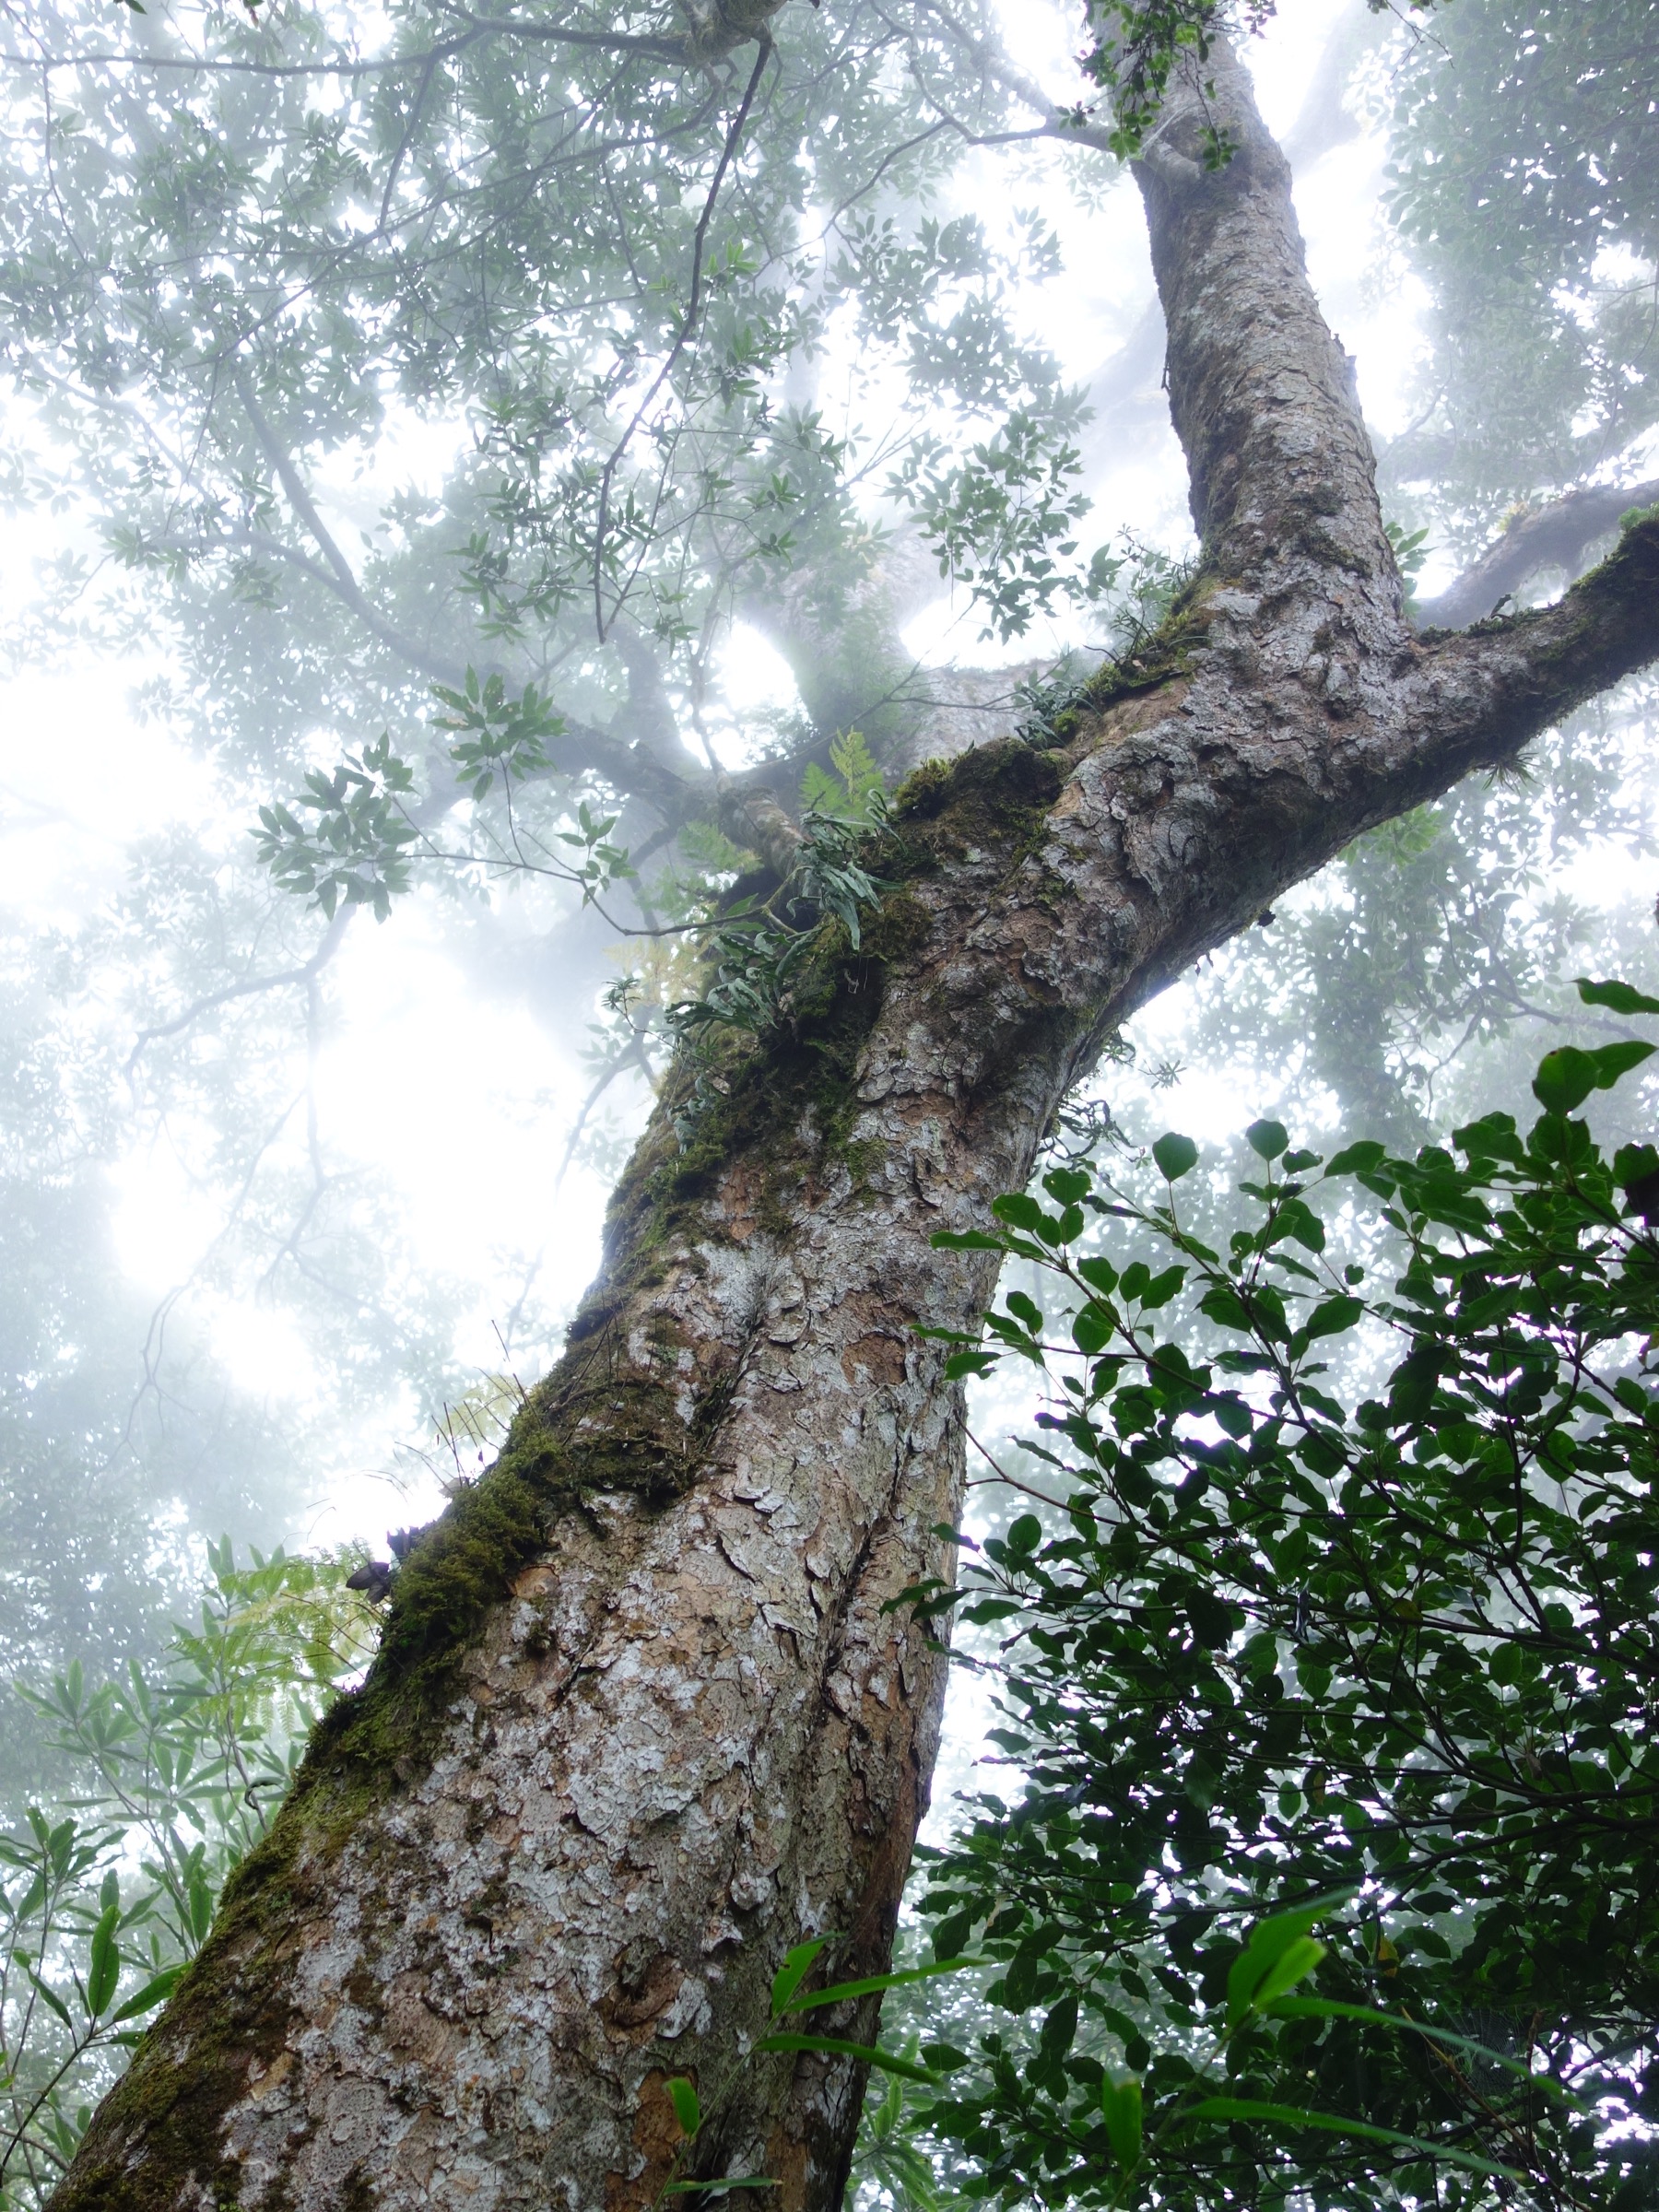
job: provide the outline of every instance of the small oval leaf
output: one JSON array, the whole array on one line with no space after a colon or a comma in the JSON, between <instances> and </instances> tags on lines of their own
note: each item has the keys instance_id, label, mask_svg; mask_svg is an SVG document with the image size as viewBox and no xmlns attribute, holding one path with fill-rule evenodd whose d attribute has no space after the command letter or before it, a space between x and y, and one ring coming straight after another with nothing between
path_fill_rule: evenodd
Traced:
<instances>
[{"instance_id":1,"label":"small oval leaf","mask_svg":"<svg viewBox=\"0 0 1659 2212\"><path fill-rule=\"evenodd\" d=\"M688 2138L694 2138L700 2129L701 2117L700 2100L693 2084L688 2078L677 2077L667 2081L667 2092L681 2130Z\"/></svg>"}]
</instances>

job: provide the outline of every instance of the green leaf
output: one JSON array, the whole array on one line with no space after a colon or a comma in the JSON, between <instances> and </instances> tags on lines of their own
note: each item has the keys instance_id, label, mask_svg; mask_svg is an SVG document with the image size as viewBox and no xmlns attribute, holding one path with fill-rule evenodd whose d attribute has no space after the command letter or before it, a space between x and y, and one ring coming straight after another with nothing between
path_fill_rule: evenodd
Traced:
<instances>
[{"instance_id":1,"label":"green leaf","mask_svg":"<svg viewBox=\"0 0 1659 2212\"><path fill-rule=\"evenodd\" d=\"M153 2008L169 1998L185 1969L182 1962L166 1969L150 1979L140 1989L124 2000L112 2017L111 2025L117 2025Z\"/></svg>"},{"instance_id":2,"label":"green leaf","mask_svg":"<svg viewBox=\"0 0 1659 2212\"><path fill-rule=\"evenodd\" d=\"M782 2033L770 2035L757 2042L754 2048L761 2052L807 2052L851 2057L875 2068L930 2086L936 2085L938 2077L931 2069L891 2053L837 2038Z\"/></svg>"},{"instance_id":3,"label":"green leaf","mask_svg":"<svg viewBox=\"0 0 1659 2212\"><path fill-rule=\"evenodd\" d=\"M1643 994L1622 981L1595 982L1580 978L1576 986L1582 1001L1587 1005L1605 1006L1617 1013L1629 1016L1640 1014L1659 1015L1659 1000Z\"/></svg>"},{"instance_id":4,"label":"green leaf","mask_svg":"<svg viewBox=\"0 0 1659 2212\"><path fill-rule=\"evenodd\" d=\"M1229 2028L1235 2027L1255 2003L1256 1994L1270 1971L1291 1948L1307 1938L1312 1926L1353 1893L1349 1891L1320 1899L1303 1907L1272 1916L1256 1924L1230 1970L1227 1985L1227 2018Z\"/></svg>"},{"instance_id":5,"label":"green leaf","mask_svg":"<svg viewBox=\"0 0 1659 2212\"><path fill-rule=\"evenodd\" d=\"M1311 1936L1303 1936L1289 1945L1270 1968L1253 1994L1252 2008L1259 2008L1288 1991L1314 1969L1326 1953L1326 1945Z\"/></svg>"},{"instance_id":6,"label":"green leaf","mask_svg":"<svg viewBox=\"0 0 1659 2212\"><path fill-rule=\"evenodd\" d=\"M785 2009L815 1960L836 1937L826 1936L806 1940L789 1951L772 1981L771 1994L771 2012L775 2018Z\"/></svg>"},{"instance_id":7,"label":"green leaf","mask_svg":"<svg viewBox=\"0 0 1659 2212\"><path fill-rule=\"evenodd\" d=\"M1092 1178L1086 1171L1073 1169L1054 1169L1041 1178L1045 1191L1064 1206L1077 1205L1087 1195L1092 1185Z\"/></svg>"},{"instance_id":8,"label":"green leaf","mask_svg":"<svg viewBox=\"0 0 1659 2212\"><path fill-rule=\"evenodd\" d=\"M41 1980L32 1965L27 1960L23 1960L24 1970L29 1982L40 1996L65 2027L73 2030L73 2021L66 2006L54 1991Z\"/></svg>"},{"instance_id":9,"label":"green leaf","mask_svg":"<svg viewBox=\"0 0 1659 2212\"><path fill-rule=\"evenodd\" d=\"M1143 2087L1140 2079L1130 2077L1117 2084L1108 2076L1103 2076L1100 2088L1102 2115L1114 2156L1126 2171L1133 2169L1140 2159L1143 2133Z\"/></svg>"},{"instance_id":10,"label":"green leaf","mask_svg":"<svg viewBox=\"0 0 1659 2212\"><path fill-rule=\"evenodd\" d=\"M700 2130L701 2120L700 2103L696 2089L688 2078L676 2077L666 2082L667 2092L681 2130L688 2138L694 2138Z\"/></svg>"},{"instance_id":11,"label":"green leaf","mask_svg":"<svg viewBox=\"0 0 1659 2212\"><path fill-rule=\"evenodd\" d=\"M1273 1161L1288 1149L1289 1142L1288 1135L1284 1126L1276 1121L1265 1119L1252 1124L1245 1131L1246 1143L1265 1160Z\"/></svg>"},{"instance_id":12,"label":"green leaf","mask_svg":"<svg viewBox=\"0 0 1659 2212\"><path fill-rule=\"evenodd\" d=\"M1599 1048L1590 1055L1597 1066L1597 1088L1610 1088L1626 1074L1653 1055L1659 1048L1651 1043L1636 1040L1619 1041Z\"/></svg>"},{"instance_id":13,"label":"green leaf","mask_svg":"<svg viewBox=\"0 0 1659 2212\"><path fill-rule=\"evenodd\" d=\"M117 1902L106 1907L100 1914L91 1937L88 1995L88 2009L94 2018L100 2018L107 2009L114 1995L121 1971L121 1956L116 1937L121 1908Z\"/></svg>"},{"instance_id":14,"label":"green leaf","mask_svg":"<svg viewBox=\"0 0 1659 2212\"><path fill-rule=\"evenodd\" d=\"M1253 1333L1253 1323L1237 1291L1230 1283L1215 1283L1199 1301L1199 1311L1220 1326L1242 1333Z\"/></svg>"},{"instance_id":15,"label":"green leaf","mask_svg":"<svg viewBox=\"0 0 1659 2212\"><path fill-rule=\"evenodd\" d=\"M1439 1346L1420 1344L1393 1371L1389 1380L1389 1417L1394 1426L1419 1420L1429 1412L1440 1380L1442 1353Z\"/></svg>"},{"instance_id":16,"label":"green leaf","mask_svg":"<svg viewBox=\"0 0 1659 2212\"><path fill-rule=\"evenodd\" d=\"M665 2196L684 2194L721 2194L737 2189L772 2189L782 2185L777 2180L764 2176L725 2177L708 2181L678 2180L665 2184L660 2194Z\"/></svg>"},{"instance_id":17,"label":"green leaf","mask_svg":"<svg viewBox=\"0 0 1659 2212\"><path fill-rule=\"evenodd\" d=\"M1166 1133L1154 1143L1151 1148L1153 1159L1166 1180L1172 1183L1189 1172L1197 1163L1198 1154L1196 1146L1190 1138L1176 1133Z\"/></svg>"},{"instance_id":18,"label":"green leaf","mask_svg":"<svg viewBox=\"0 0 1659 2212\"><path fill-rule=\"evenodd\" d=\"M1071 1990L1062 1996L1046 2016L1039 2038L1040 2051L1050 2059L1065 2057L1075 2042L1078 2022L1079 2002L1077 1991Z\"/></svg>"},{"instance_id":19,"label":"green leaf","mask_svg":"<svg viewBox=\"0 0 1659 2212\"><path fill-rule=\"evenodd\" d=\"M1186 2119L1253 2120L1294 2129L1310 2129L1342 2134L1410 2148L1430 2159L1453 2162L1468 2169L1519 2183L1525 2178L1512 2169L1468 2154L1445 2142L1433 2143L1390 2129L1325 2112L1240 2098L1212 2097L1188 2108L1182 2116Z\"/></svg>"},{"instance_id":20,"label":"green leaf","mask_svg":"<svg viewBox=\"0 0 1659 2212\"><path fill-rule=\"evenodd\" d=\"M1653 1054L1655 1045L1630 1039L1586 1052L1571 1046L1561 1047L1544 1056L1531 1088L1547 1112L1560 1115L1568 1114L1596 1088L1611 1088L1624 1075Z\"/></svg>"},{"instance_id":21,"label":"green leaf","mask_svg":"<svg viewBox=\"0 0 1659 2212\"><path fill-rule=\"evenodd\" d=\"M1324 1251L1326 1231L1322 1221L1301 1199L1288 1199L1279 1206L1274 1227L1274 1242L1288 1237L1314 1253Z\"/></svg>"},{"instance_id":22,"label":"green leaf","mask_svg":"<svg viewBox=\"0 0 1659 2212\"><path fill-rule=\"evenodd\" d=\"M1308 1315L1302 1325L1310 1340L1344 1333L1351 1329L1363 1316L1365 1309L1361 1300L1347 1296L1335 1296L1324 1301Z\"/></svg>"},{"instance_id":23,"label":"green leaf","mask_svg":"<svg viewBox=\"0 0 1659 2212\"><path fill-rule=\"evenodd\" d=\"M1371 1140L1362 1140L1342 1148L1329 1159L1325 1169L1326 1177L1344 1174L1363 1174L1374 1171L1387 1157L1386 1147Z\"/></svg>"},{"instance_id":24,"label":"green leaf","mask_svg":"<svg viewBox=\"0 0 1659 2212\"><path fill-rule=\"evenodd\" d=\"M1113 1325L1110 1316L1100 1306L1091 1303L1081 1308L1072 1316L1071 1330L1074 1342L1082 1352L1090 1356L1102 1350L1113 1335Z\"/></svg>"},{"instance_id":25,"label":"green leaf","mask_svg":"<svg viewBox=\"0 0 1659 2212\"><path fill-rule=\"evenodd\" d=\"M1226 1435L1237 1439L1248 1435L1253 1425L1253 1416L1249 1406L1237 1393L1229 1392L1212 1398L1207 1405L1207 1409Z\"/></svg>"},{"instance_id":26,"label":"green leaf","mask_svg":"<svg viewBox=\"0 0 1659 2212\"><path fill-rule=\"evenodd\" d=\"M989 1374L999 1363L999 1354L984 1350L963 1350L953 1354L947 1359L944 1371L947 1381L957 1381L971 1376L977 1378Z\"/></svg>"},{"instance_id":27,"label":"green leaf","mask_svg":"<svg viewBox=\"0 0 1659 2212\"><path fill-rule=\"evenodd\" d=\"M820 2007L870 1994L912 1984L943 1974L959 1972L982 1962L970 1957L955 1957L919 1967L866 1977L826 1988L804 1996L793 1997L780 2006L774 1998L774 2018L785 2013Z\"/></svg>"}]
</instances>

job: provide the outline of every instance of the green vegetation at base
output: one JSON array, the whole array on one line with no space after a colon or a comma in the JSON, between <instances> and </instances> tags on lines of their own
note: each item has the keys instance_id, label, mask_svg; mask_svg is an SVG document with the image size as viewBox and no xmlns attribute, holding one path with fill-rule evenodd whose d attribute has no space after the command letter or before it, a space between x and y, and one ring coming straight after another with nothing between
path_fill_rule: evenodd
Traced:
<instances>
[{"instance_id":1,"label":"green vegetation at base","mask_svg":"<svg viewBox=\"0 0 1659 2212\"><path fill-rule=\"evenodd\" d=\"M238 1568L229 1539L211 1548L197 1621L177 1626L165 1659L92 1686L78 1662L21 1695L66 1765L72 1786L68 1804L8 1810L0 1841L0 2212L32 2212L53 2189L90 2122L93 2109L223 1922L227 1885L264 1850L268 1823L292 1781L313 1723L372 1647L372 1609L345 1585L356 1559L272 1556ZM203 2037L234 2031L235 2022L213 2022L210 2007L200 2022Z\"/></svg>"}]
</instances>

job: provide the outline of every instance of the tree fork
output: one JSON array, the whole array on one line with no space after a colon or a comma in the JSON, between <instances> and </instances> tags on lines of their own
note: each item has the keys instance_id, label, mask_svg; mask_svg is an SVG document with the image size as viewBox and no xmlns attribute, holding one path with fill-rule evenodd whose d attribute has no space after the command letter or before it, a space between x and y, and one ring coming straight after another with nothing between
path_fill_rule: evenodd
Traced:
<instances>
[{"instance_id":1,"label":"tree fork","mask_svg":"<svg viewBox=\"0 0 1659 2212\"><path fill-rule=\"evenodd\" d=\"M830 2212L842 2198L863 2080L841 2061L749 2058L781 1954L806 1935L835 1934L834 1975L883 1966L936 1742L942 1664L890 1600L947 1562L936 1525L955 1524L963 1470L960 1396L916 1325L967 1325L993 1288L984 1255L934 1253L932 1233L977 1226L994 1194L1025 1182L1056 1106L1122 1018L1362 831L1508 757L1568 708L1659 654L1659 525L1644 521L1554 609L1439 640L1410 633L1348 369L1307 287L1284 162L1256 117L1246 74L1218 45L1205 76L1175 86L1141 174L1170 341L1170 387L1206 547L1202 573L1158 641L1085 699L1064 750L1002 743L921 771L900 794L880 871L894 884L858 953L826 927L790 1031L724 1065L712 1106L681 1140L663 1102L612 1204L604 1265L557 1368L531 1394L496 1465L455 1501L406 1562L370 1680L328 1717L270 1834L235 1879L209 1944L103 2107L53 2203L58 2212L563 2206L624 2212L653 2202L679 2144L665 2083L689 2075L711 2115L686 2170L771 2174L782 2212ZM1218 173L1199 159L1212 116L1239 149ZM817 2021L860 2041L875 2025L869 2004Z\"/></svg>"}]
</instances>

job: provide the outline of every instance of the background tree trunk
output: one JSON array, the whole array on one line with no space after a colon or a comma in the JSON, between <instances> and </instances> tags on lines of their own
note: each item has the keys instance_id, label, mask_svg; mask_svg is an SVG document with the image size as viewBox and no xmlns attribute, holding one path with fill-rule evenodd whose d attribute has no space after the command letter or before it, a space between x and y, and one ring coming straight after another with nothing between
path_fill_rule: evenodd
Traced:
<instances>
[{"instance_id":1,"label":"background tree trunk","mask_svg":"<svg viewBox=\"0 0 1659 2212\"><path fill-rule=\"evenodd\" d=\"M915 1324L966 1325L992 1288L984 1259L931 1250L933 1231L975 1226L996 1193L1023 1183L1057 1104L1116 1022L1361 831L1495 759L1659 648L1659 532L1649 523L1554 610L1426 644L1405 623L1348 367L1306 286L1284 163L1256 119L1245 74L1218 50L1208 108L1240 149L1218 174L1200 162L1206 103L1189 84L1171 100L1142 172L1169 342L1171 404L1190 460L1206 568L1161 635L1129 668L1104 673L1064 750L997 743L912 778L879 865L892 886L859 954L826 930L790 1032L729 1061L716 1101L682 1142L664 1104L615 1198L605 1265L556 1371L529 1397L499 1463L425 1536L403 1570L373 1676L320 1730L296 1791L230 1890L214 1938L100 2113L54 2204L64 2212L208 2207L634 2207L653 2201L679 2143L665 2082L688 2074L711 2113L690 2171L771 2173L784 2212L822 2212L841 2202L863 2082L846 2063L748 2059L781 1954L806 1935L830 1934L834 1978L883 1965L936 1743L942 1665L890 1600L944 1561L963 1469L959 1399ZM869 2006L814 2024L865 2037Z\"/></svg>"}]
</instances>

